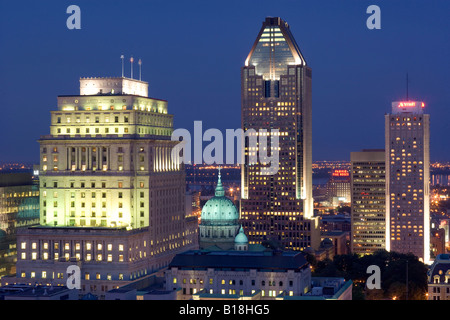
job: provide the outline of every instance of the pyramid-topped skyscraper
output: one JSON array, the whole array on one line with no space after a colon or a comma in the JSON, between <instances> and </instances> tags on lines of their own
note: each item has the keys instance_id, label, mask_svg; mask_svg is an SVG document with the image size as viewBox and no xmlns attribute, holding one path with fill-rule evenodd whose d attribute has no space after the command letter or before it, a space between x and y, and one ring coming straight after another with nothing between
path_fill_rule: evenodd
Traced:
<instances>
[{"instance_id":1,"label":"pyramid-topped skyscraper","mask_svg":"<svg viewBox=\"0 0 450 320\"><path fill-rule=\"evenodd\" d=\"M270 17L265 19L241 71L241 119L244 132L252 129L256 131L267 130L269 135L278 129L279 147L279 170L274 174L267 175L261 174L267 165L251 161L251 154L259 151L260 146L250 146L249 141L245 141L244 150L245 159L242 167L242 188L241 219L250 243L259 243L270 239L279 241L286 249L299 250L308 247L317 248L320 241L319 222L313 215L312 180L312 96L312 73L291 32L288 23L277 17ZM269 147L268 152L273 154L274 150Z\"/></svg>"}]
</instances>

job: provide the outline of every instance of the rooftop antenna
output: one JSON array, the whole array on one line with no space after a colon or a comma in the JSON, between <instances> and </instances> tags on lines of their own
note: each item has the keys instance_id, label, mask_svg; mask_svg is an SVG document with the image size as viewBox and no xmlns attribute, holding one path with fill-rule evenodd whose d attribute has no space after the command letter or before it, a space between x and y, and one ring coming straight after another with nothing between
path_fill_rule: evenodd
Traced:
<instances>
[{"instance_id":1,"label":"rooftop antenna","mask_svg":"<svg viewBox=\"0 0 450 320\"><path fill-rule=\"evenodd\" d=\"M124 55L120 55L122 56L120 57L122 61L122 77L124 77Z\"/></svg>"},{"instance_id":2,"label":"rooftop antenna","mask_svg":"<svg viewBox=\"0 0 450 320\"><path fill-rule=\"evenodd\" d=\"M139 75L139 79L141 82L141 76L142 72L141 71L142 61L140 58L138 62L139 66L139 73L140 71Z\"/></svg>"},{"instance_id":3,"label":"rooftop antenna","mask_svg":"<svg viewBox=\"0 0 450 320\"><path fill-rule=\"evenodd\" d=\"M132 57L130 58L131 66L131 79L133 79L133 64L134 58Z\"/></svg>"},{"instance_id":4,"label":"rooftop antenna","mask_svg":"<svg viewBox=\"0 0 450 320\"><path fill-rule=\"evenodd\" d=\"M406 100L409 101L409 91L408 93L409 89L409 81L408 72L406 75Z\"/></svg>"}]
</instances>

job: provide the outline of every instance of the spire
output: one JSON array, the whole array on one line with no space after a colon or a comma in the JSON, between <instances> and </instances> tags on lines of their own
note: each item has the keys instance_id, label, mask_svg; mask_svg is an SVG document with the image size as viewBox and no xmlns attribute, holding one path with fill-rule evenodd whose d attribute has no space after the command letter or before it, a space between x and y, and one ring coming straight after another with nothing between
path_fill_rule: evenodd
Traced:
<instances>
[{"instance_id":1,"label":"spire","mask_svg":"<svg viewBox=\"0 0 450 320\"><path fill-rule=\"evenodd\" d=\"M225 192L222 185L221 180L221 174L220 172L221 168L219 165L218 172L218 180L217 185L215 191L215 196L219 197L223 197L225 194Z\"/></svg>"}]
</instances>

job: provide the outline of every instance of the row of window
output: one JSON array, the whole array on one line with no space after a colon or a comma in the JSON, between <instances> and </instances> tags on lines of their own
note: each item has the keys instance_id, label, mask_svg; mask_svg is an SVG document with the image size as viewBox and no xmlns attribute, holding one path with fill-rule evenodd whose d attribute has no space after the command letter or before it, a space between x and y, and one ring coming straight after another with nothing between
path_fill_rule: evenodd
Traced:
<instances>
[{"instance_id":1,"label":"row of window","mask_svg":"<svg viewBox=\"0 0 450 320\"><path fill-rule=\"evenodd\" d=\"M20 274L20 278L26 278L28 277L34 279L39 275L41 279L59 279L63 280L65 275L62 273L56 273L52 271L42 271L38 274L37 272L33 271L30 272L28 276L26 272L22 271ZM95 273L92 277L90 273L86 272L83 278L85 280L125 280L125 277L123 273L120 273L115 277L110 273L102 276L101 273ZM129 275L127 280L132 280L143 276L147 274L147 270L142 270L144 271L139 271Z\"/></svg>"},{"instance_id":2,"label":"row of window","mask_svg":"<svg viewBox=\"0 0 450 320\"><path fill-rule=\"evenodd\" d=\"M114 123L119 123L119 120L121 120L121 122L128 123L129 121L129 117L128 115L124 115L122 119L119 118L119 116L114 116ZM100 121L100 117L99 116L95 116L94 118L94 122L97 123L101 122ZM90 123L90 117L88 116L86 116L83 122ZM68 115L65 119L67 123L71 123L71 117L69 116ZM80 123L81 121L81 119L78 115L75 119L76 123ZM61 117L58 116L56 120L56 123L60 124L61 122ZM105 117L105 122L109 123L109 117ZM124 106L125 108L127 107L125 106Z\"/></svg>"},{"instance_id":3,"label":"row of window","mask_svg":"<svg viewBox=\"0 0 450 320\"><path fill-rule=\"evenodd\" d=\"M272 280L267 281L267 283L265 280L261 280L261 286L266 286L266 282L269 287L270 286L275 286L277 285L276 281ZM236 285L237 281L232 279L228 280L222 279L220 282L220 284L224 285L228 283L230 285ZM186 283L193 284L197 284L197 279L195 278L190 278L188 282L188 280L185 277L182 281L183 284L188 284ZM209 282L208 280L209 285L213 285L214 281L214 279L213 278L209 278ZM174 285L178 283L178 280L175 276L172 281ZM254 286L256 285L256 280L252 279L251 281L251 285ZM293 286L293 282L291 279L288 283L288 286L291 287ZM198 279L198 283L200 284L204 284L204 280L202 279ZM279 281L277 286L282 286L284 285L283 281ZM244 285L244 280L239 280L239 285Z\"/></svg>"},{"instance_id":4,"label":"row of window","mask_svg":"<svg viewBox=\"0 0 450 320\"><path fill-rule=\"evenodd\" d=\"M94 260L94 256L90 253L89 253L85 255L85 257L84 261L92 261ZM49 260L51 255L47 252L43 252L42 255L42 260ZM95 261L99 262L104 261L103 256L102 254L97 254L95 257ZM38 258L38 253L36 252L32 252L31 255L31 260L37 260ZM113 258L112 254L107 254L106 259L107 262L112 262ZM27 254L26 252L22 252L20 258L21 256L21 260L27 260ZM76 252L75 257L77 261L81 261L81 254ZM124 256L122 255L118 255L118 257L117 261L120 262L124 262ZM60 258L59 253L55 251L54 256L54 260L59 260ZM65 261L69 261L70 259L70 255L71 254L67 253L64 256ZM128 259L131 261L131 258Z\"/></svg>"},{"instance_id":5,"label":"row of window","mask_svg":"<svg viewBox=\"0 0 450 320\"><path fill-rule=\"evenodd\" d=\"M93 133L98 134L103 133L107 134L112 133L129 133L129 128L124 126L123 131L119 129L122 129L118 127L114 128L114 132L110 132L110 128L106 127L103 132L100 132L100 128L97 127L92 130L93 131L89 130L92 128L85 128L84 133L89 134ZM70 134L72 133L71 128L66 128L65 132L66 134ZM79 128L75 128L75 133L77 134L81 134L81 129ZM56 132L58 133L56 134L60 134L62 133L62 129L61 128L57 128Z\"/></svg>"},{"instance_id":6,"label":"row of window","mask_svg":"<svg viewBox=\"0 0 450 320\"><path fill-rule=\"evenodd\" d=\"M118 153L122 153L124 152L123 147L118 147L117 150ZM72 153L76 152L77 147L69 147L69 148ZM106 147L101 147L101 149L100 149L103 153L107 152L108 148ZM86 152L88 148L84 147L79 147L77 148L81 148L81 152ZM144 147L138 147L138 151L140 152L144 152L145 151ZM54 152L52 153L56 153L58 152L58 148L57 147L53 147L52 151ZM47 153L47 147L43 147L42 152L43 154ZM97 152L97 148L95 147L91 147L92 152Z\"/></svg>"},{"instance_id":7,"label":"row of window","mask_svg":"<svg viewBox=\"0 0 450 320\"><path fill-rule=\"evenodd\" d=\"M91 243L86 241L85 245L85 249L87 250L91 250L95 248L95 246ZM27 248L27 242L25 241L24 240L21 244L20 248L24 250ZM59 242L55 242L53 246L54 249L57 250L61 247ZM106 248L109 252L113 250L113 244L108 244L107 243ZM49 243L45 241L42 245L43 249L49 249ZM124 251L124 245L120 243L117 247L119 251ZM76 242L75 246L75 250L81 250L81 244ZM97 246L97 250L103 250L103 244L98 242ZM37 242L32 242L31 245L31 249L37 249ZM65 243L64 246L64 250L70 250L70 243ZM144 246L146 246L146 241L144 241Z\"/></svg>"},{"instance_id":8,"label":"row of window","mask_svg":"<svg viewBox=\"0 0 450 320\"><path fill-rule=\"evenodd\" d=\"M117 184L117 188L119 188L119 189L124 187L122 181L118 181ZM79 187L80 188L87 188L87 186L85 182L80 182ZM69 183L70 188L77 188L78 186L79 185L76 186L74 181ZM95 182L91 182L90 187L91 188L96 188L96 186L99 187ZM53 181L53 188L58 188L58 183L57 181ZM106 188L106 182L101 182L101 188L104 189ZM47 188L47 182L45 181L43 181L42 186L42 188ZM144 182L140 182L139 184L140 188L144 188ZM119 197L121 197L121 193L119 193ZM110 187L111 189L111 186L107 186Z\"/></svg>"}]
</instances>

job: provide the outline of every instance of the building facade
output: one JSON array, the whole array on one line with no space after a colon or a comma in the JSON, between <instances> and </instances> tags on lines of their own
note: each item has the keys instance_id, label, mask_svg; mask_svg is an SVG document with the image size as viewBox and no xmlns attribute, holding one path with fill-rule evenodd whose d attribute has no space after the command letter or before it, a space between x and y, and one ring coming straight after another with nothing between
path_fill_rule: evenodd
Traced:
<instances>
[{"instance_id":1,"label":"building facade","mask_svg":"<svg viewBox=\"0 0 450 320\"><path fill-rule=\"evenodd\" d=\"M335 207L342 203L349 203L351 198L351 179L348 170L342 169L337 169L332 171L331 177L327 183L326 187L327 193L327 198L330 205Z\"/></svg>"},{"instance_id":2,"label":"building facade","mask_svg":"<svg viewBox=\"0 0 450 320\"><path fill-rule=\"evenodd\" d=\"M351 252L359 254L370 254L378 250L385 249L386 217L386 180L385 157L385 150L368 149L357 152L351 152L351 188L352 192L351 203Z\"/></svg>"},{"instance_id":3,"label":"building facade","mask_svg":"<svg viewBox=\"0 0 450 320\"><path fill-rule=\"evenodd\" d=\"M319 220L313 216L312 179L312 158L311 93L312 73L292 35L288 24L280 18L266 18L241 71L241 125L248 138L244 144L244 159L241 171L241 220L250 243L259 243L268 239L276 239L287 249L298 250L310 246L318 247L320 241ZM278 136L278 150L251 144L252 134L258 134L265 129L268 137ZM274 174L266 174L267 166L261 159L255 161L253 157L262 151L272 154L278 152L278 171Z\"/></svg>"},{"instance_id":4,"label":"building facade","mask_svg":"<svg viewBox=\"0 0 450 320\"><path fill-rule=\"evenodd\" d=\"M51 112L50 134L40 137L40 226L23 230L18 235L18 256L16 278L4 280L10 282L65 283L67 276L65 269L70 264L80 265L85 291L103 296L105 291L145 276L168 265L175 254L188 248L195 248L197 244L196 233L185 215L185 176L183 164L172 161L171 150L177 142L170 140L173 124L173 116L168 114L167 101L147 97L148 83L141 81L122 77L112 78L80 78L80 95L58 96L58 110ZM195 217L191 223L198 225Z\"/></svg>"},{"instance_id":5,"label":"building facade","mask_svg":"<svg viewBox=\"0 0 450 320\"><path fill-rule=\"evenodd\" d=\"M23 227L35 225L39 224L39 183L38 176L30 172L1 173L0 176L0 278L6 275L16 274L15 264L17 260L17 229Z\"/></svg>"},{"instance_id":6,"label":"building facade","mask_svg":"<svg viewBox=\"0 0 450 320\"><path fill-rule=\"evenodd\" d=\"M397 101L392 103L392 113L385 115L385 133L386 191L386 250L404 253L412 253L425 263L430 262L430 194L429 181L430 177L429 148L430 120L429 115L424 113L425 104L420 101Z\"/></svg>"},{"instance_id":7,"label":"building facade","mask_svg":"<svg viewBox=\"0 0 450 320\"><path fill-rule=\"evenodd\" d=\"M39 139L41 154L40 183L41 195L41 224L55 226L84 226L119 227L123 226L132 228L147 227L153 219L169 214L173 216L158 223L161 228L172 228L182 223L182 219L178 218L184 211L184 187L180 183L184 181L184 172L181 164L173 162L170 156L171 149L175 142L170 141L173 123L173 115L168 114L166 101L139 95L144 93L127 90L131 83L148 88L148 84L138 80L123 78L81 78L80 83L80 96L58 96L58 110L51 112L50 135L43 136Z\"/></svg>"},{"instance_id":8,"label":"building facade","mask_svg":"<svg viewBox=\"0 0 450 320\"><path fill-rule=\"evenodd\" d=\"M428 300L450 300L450 254L439 254L436 258L433 263L430 267L427 274L428 280Z\"/></svg>"},{"instance_id":9,"label":"building facade","mask_svg":"<svg viewBox=\"0 0 450 320\"><path fill-rule=\"evenodd\" d=\"M240 251L230 250L228 251L188 251L177 255L171 263L166 273L166 290L173 290L182 289L181 299L190 299L197 294L202 294L202 298L218 298L249 299L256 294L260 294L259 299L275 299L278 295L296 296L305 294L311 290L311 271L308 263L301 252L247 251Z\"/></svg>"}]
</instances>

